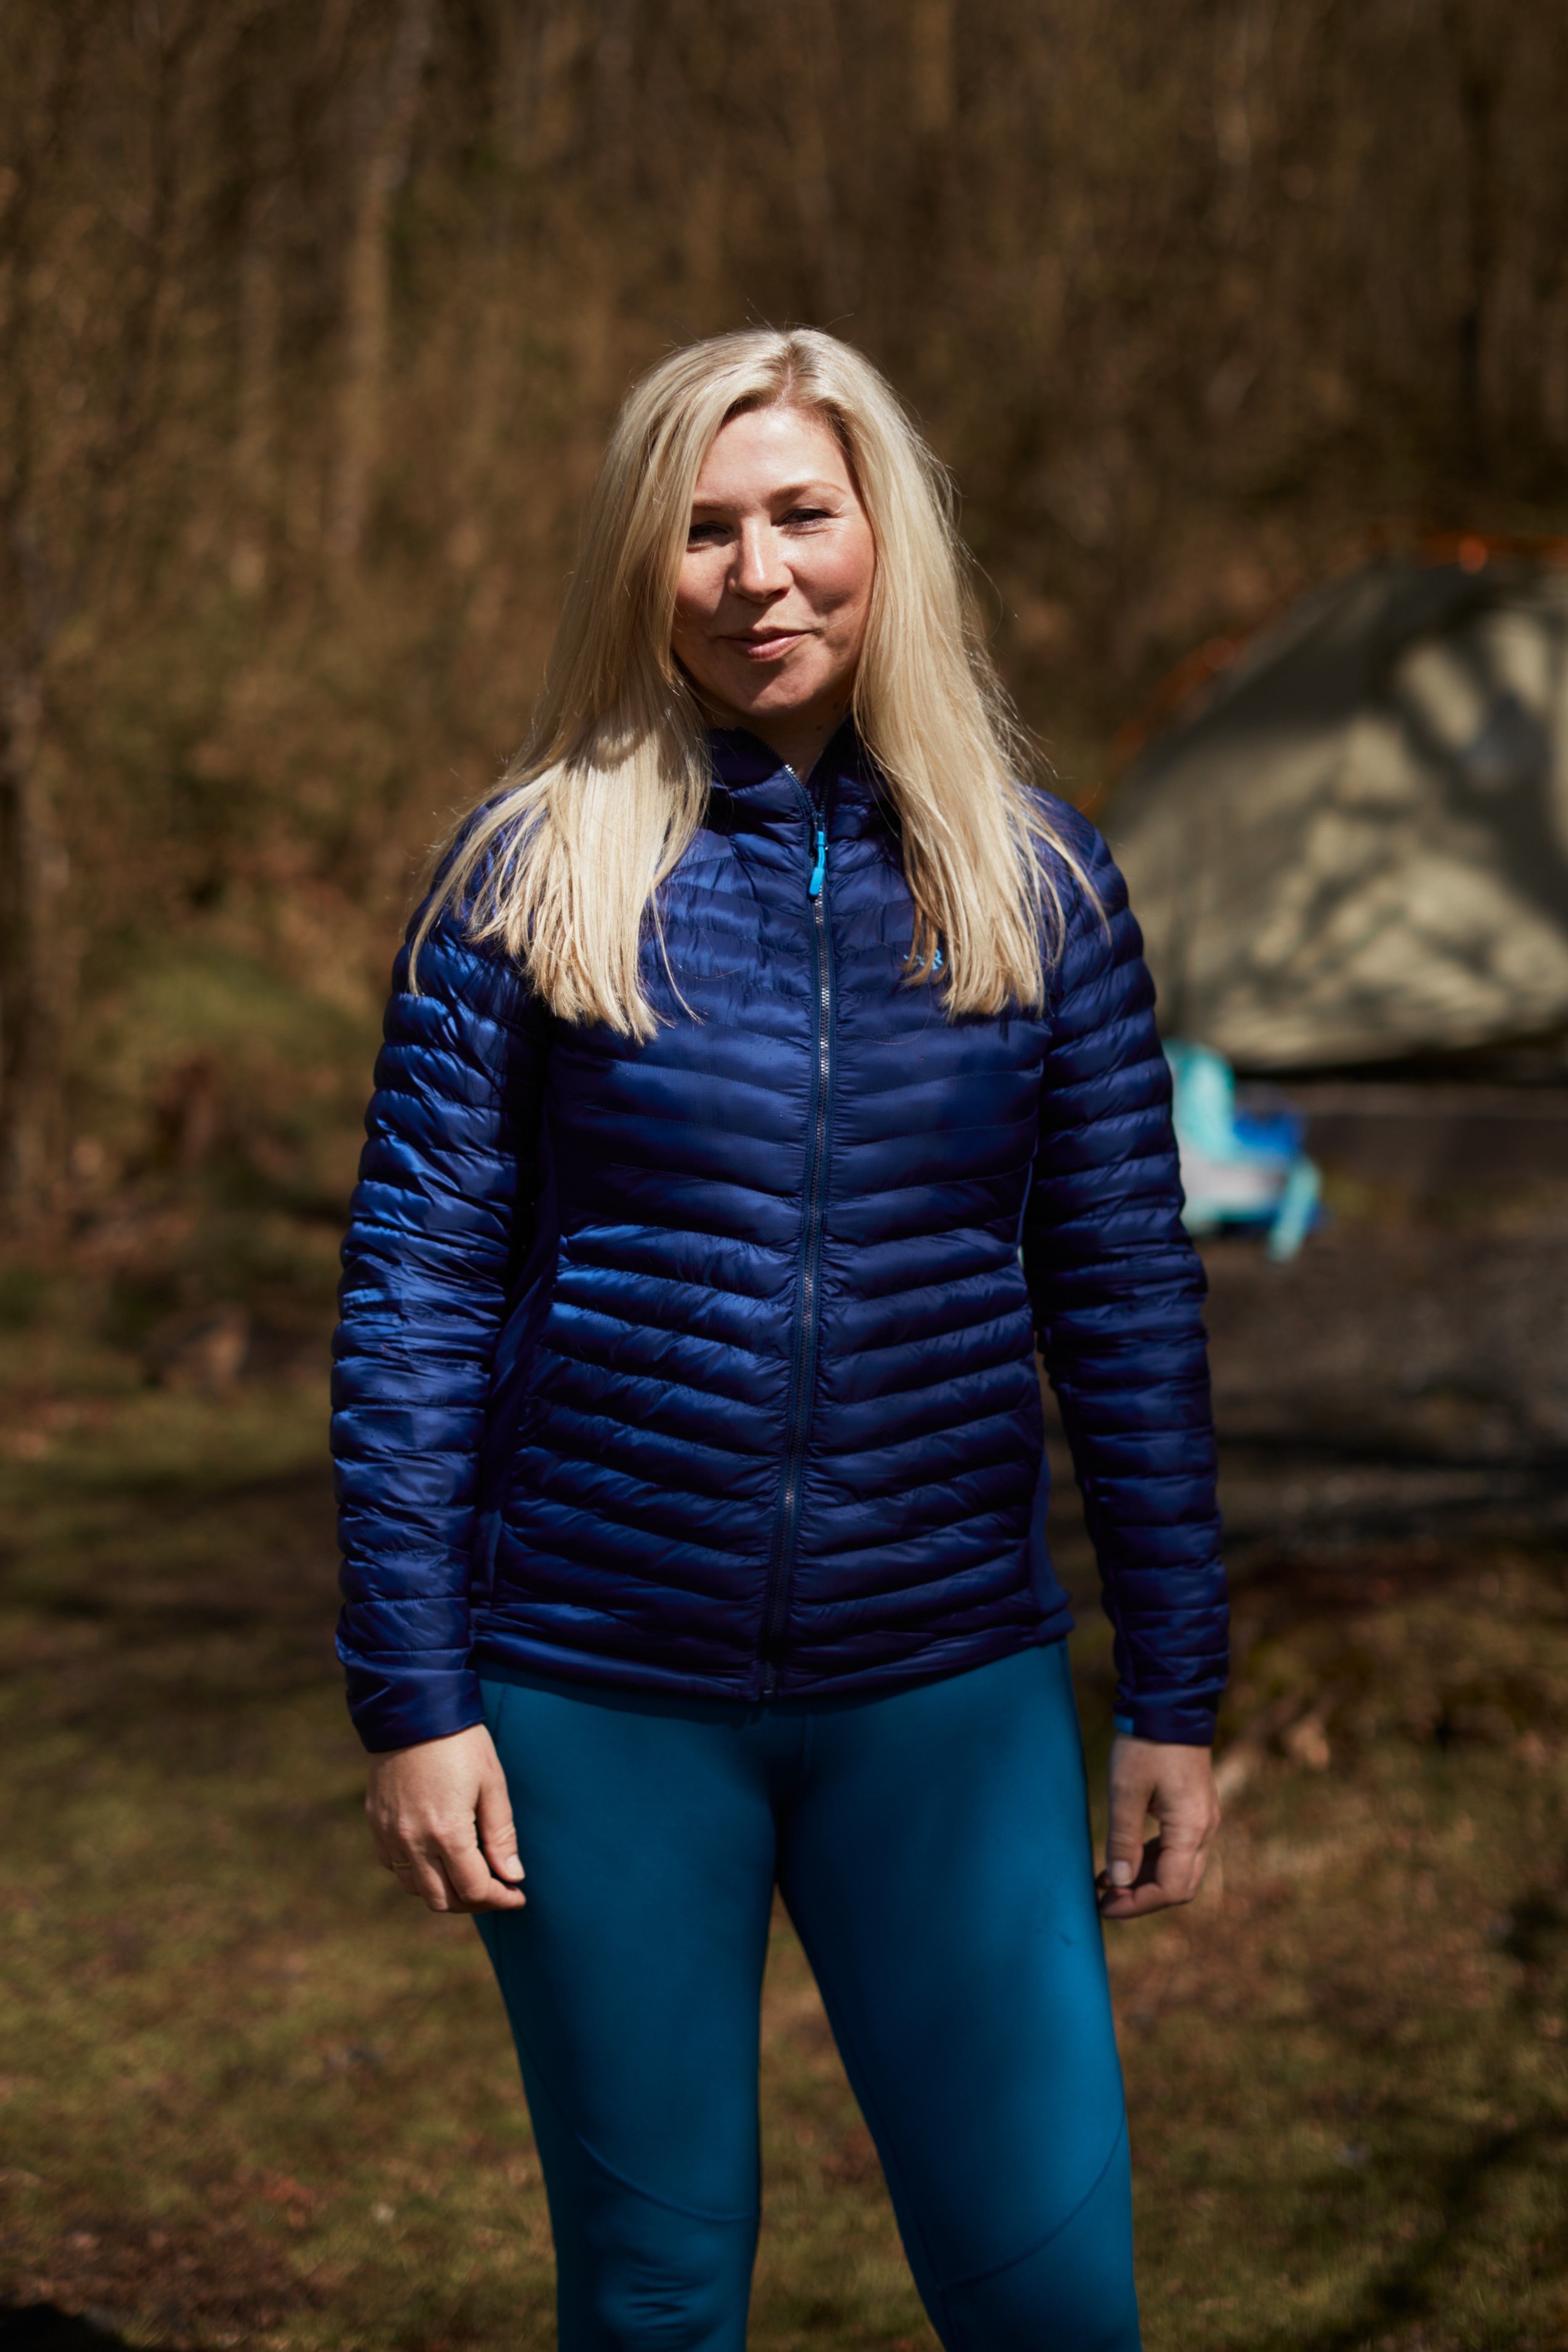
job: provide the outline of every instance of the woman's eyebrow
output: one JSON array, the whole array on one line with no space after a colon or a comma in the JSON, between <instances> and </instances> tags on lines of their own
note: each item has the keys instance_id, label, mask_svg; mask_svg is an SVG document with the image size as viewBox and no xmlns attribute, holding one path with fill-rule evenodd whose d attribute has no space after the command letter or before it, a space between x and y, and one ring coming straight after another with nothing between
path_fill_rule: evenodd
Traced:
<instances>
[{"instance_id":1,"label":"woman's eyebrow","mask_svg":"<svg viewBox=\"0 0 1568 2352\"><path fill-rule=\"evenodd\" d=\"M807 497L843 496L842 488L819 480L811 479L795 484L776 487L766 494L767 502L782 499L795 500ZM721 511L731 506L734 501L719 498L693 497L692 504L693 511Z\"/></svg>"}]
</instances>

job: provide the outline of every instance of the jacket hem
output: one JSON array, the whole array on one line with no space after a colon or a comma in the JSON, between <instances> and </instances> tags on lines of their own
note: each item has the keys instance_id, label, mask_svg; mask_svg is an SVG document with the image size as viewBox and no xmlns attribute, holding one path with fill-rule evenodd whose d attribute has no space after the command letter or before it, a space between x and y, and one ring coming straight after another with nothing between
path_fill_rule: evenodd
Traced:
<instances>
[{"instance_id":1,"label":"jacket hem","mask_svg":"<svg viewBox=\"0 0 1568 2352\"><path fill-rule=\"evenodd\" d=\"M797 1661L785 1671L769 1697L763 1698L756 1661L732 1673L703 1673L662 1665L647 1658L628 1659L581 1653L530 1636L507 1636L503 1628L491 1623L475 1643L471 1664L478 1678L505 1680L510 1671L605 1692L764 1706L889 1696L1065 1639L1073 1627L1072 1612L1064 1596L1060 1604L1032 1622L988 1628L973 1634L933 1640L908 1657L880 1660L851 1670L803 1671Z\"/></svg>"}]
</instances>

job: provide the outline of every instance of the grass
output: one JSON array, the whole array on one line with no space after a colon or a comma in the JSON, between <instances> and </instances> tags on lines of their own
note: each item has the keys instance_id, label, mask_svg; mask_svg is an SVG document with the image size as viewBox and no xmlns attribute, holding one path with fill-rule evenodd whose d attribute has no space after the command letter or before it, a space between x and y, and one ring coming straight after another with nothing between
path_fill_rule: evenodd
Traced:
<instances>
[{"instance_id":1,"label":"grass","mask_svg":"<svg viewBox=\"0 0 1568 2352\"><path fill-rule=\"evenodd\" d=\"M19 1277L0 1357L5 1403L0 1887L0 2299L90 2313L134 2344L318 2352L442 2352L552 2341L546 2205L499 2002L471 1927L417 1913L370 1864L361 1817L361 1765L341 1710L330 1646L333 1574L321 1384L307 1365L218 1400L147 1391L115 1349L27 1325L37 1301ZM1518 1544L1453 1553L1388 1543L1374 1551L1263 1560L1249 1583L1236 1727L1261 1724L1211 1888L1189 1914L1111 1936L1111 1962L1132 2111L1143 2305L1150 2351L1568 2347L1568 1589L1562 1557ZM766 2216L752 2325L756 2347L930 2347L872 2157L796 1944L781 1919L770 1964L764 2033ZM1079 1683L1091 1751L1107 1738L1105 1642L1086 1616Z\"/></svg>"}]
</instances>

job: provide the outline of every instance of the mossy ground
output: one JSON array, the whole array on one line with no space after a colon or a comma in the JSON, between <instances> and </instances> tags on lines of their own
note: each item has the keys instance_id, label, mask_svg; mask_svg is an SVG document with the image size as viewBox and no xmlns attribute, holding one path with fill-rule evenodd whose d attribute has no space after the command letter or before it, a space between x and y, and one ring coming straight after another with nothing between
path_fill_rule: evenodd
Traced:
<instances>
[{"instance_id":1,"label":"mossy ground","mask_svg":"<svg viewBox=\"0 0 1568 2352\"><path fill-rule=\"evenodd\" d=\"M4 1394L4 1829L0 1840L0 2300L89 2312L136 2345L432 2352L552 2342L547 2210L500 2006L472 1927L417 1912L371 1864L361 1816L362 1766L342 1717L331 1650L333 1566L321 1382L309 1349L223 1401L145 1389L128 1357L17 1274L0 1373ZM1254 1564L1237 1717L1283 1724L1231 1802L1219 1867L1192 1912L1111 1935L1111 1962L1133 2121L1142 2297L1151 2351L1568 2347L1568 1580L1550 1545L1384 1540ZM795 1942L781 1919L769 1978L764 2042L766 2214L752 2325L758 2350L932 2343L902 2264L881 2180ZM1104 1636L1086 1612L1079 1672L1090 1751L1103 1752L1109 1706Z\"/></svg>"}]
</instances>

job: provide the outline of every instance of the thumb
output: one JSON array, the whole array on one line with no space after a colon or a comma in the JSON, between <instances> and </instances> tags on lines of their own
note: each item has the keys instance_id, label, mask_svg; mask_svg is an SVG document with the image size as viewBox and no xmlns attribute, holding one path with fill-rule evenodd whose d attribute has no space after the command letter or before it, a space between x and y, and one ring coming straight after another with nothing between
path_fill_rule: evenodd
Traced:
<instances>
[{"instance_id":1,"label":"thumb","mask_svg":"<svg viewBox=\"0 0 1568 2352\"><path fill-rule=\"evenodd\" d=\"M1151 1786L1146 1776L1117 1769L1113 1759L1110 1788L1110 1814L1107 1844L1107 1878L1113 1888L1130 1888L1139 1876L1144 1855L1144 1830Z\"/></svg>"},{"instance_id":2,"label":"thumb","mask_svg":"<svg viewBox=\"0 0 1568 2352\"><path fill-rule=\"evenodd\" d=\"M514 1885L525 1875L519 1853L513 1815L506 1782L499 1759L495 1759L481 1778L477 1800L475 1818L479 1843L494 1876Z\"/></svg>"}]
</instances>

